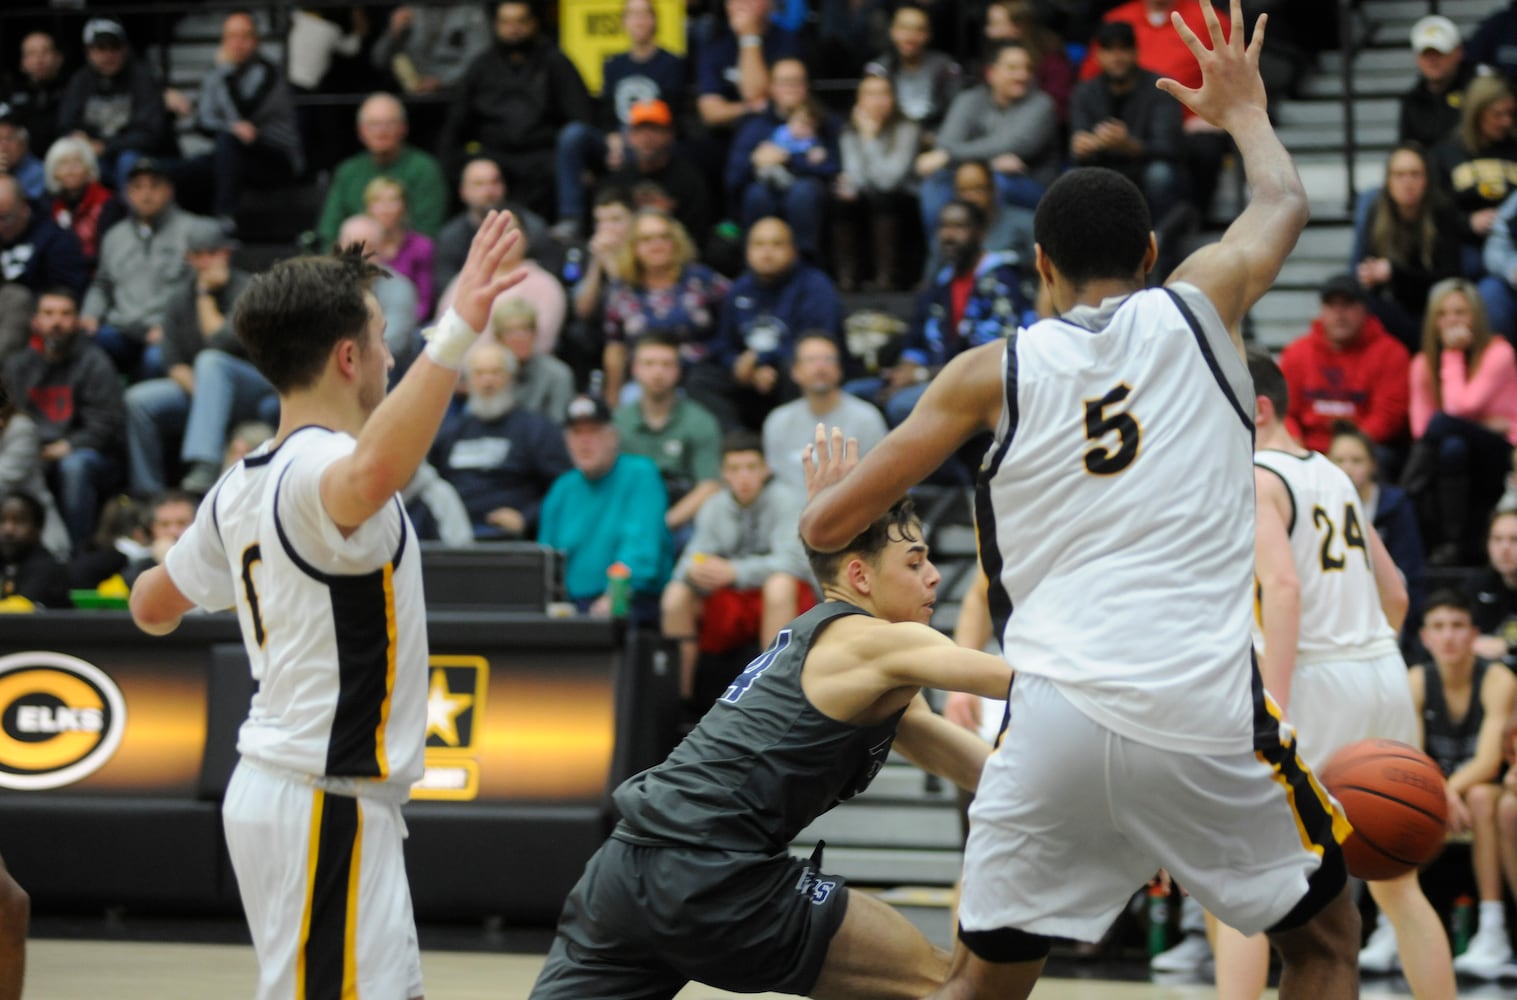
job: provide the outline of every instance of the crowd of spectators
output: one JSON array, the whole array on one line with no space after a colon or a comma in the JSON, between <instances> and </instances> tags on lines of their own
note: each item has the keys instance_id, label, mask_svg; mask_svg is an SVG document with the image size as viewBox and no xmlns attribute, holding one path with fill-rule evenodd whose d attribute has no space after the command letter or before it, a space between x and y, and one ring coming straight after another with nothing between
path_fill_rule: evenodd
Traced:
<instances>
[{"instance_id":1,"label":"crowd of spectators","mask_svg":"<svg viewBox=\"0 0 1517 1000\"><path fill-rule=\"evenodd\" d=\"M231 330L237 298L250 279L238 239L259 189L320 189L320 208L300 221L316 250L361 241L391 273L375 286L398 376L420 348L421 330L448 309L469 242L490 209L511 210L523 234L519 255L502 263L528 275L494 304L488 337L468 356L454 408L404 499L422 536L454 544L532 539L564 553L566 596L581 613L625 613L680 644L682 693L692 696L697 659L761 643L814 597L793 530L804 492L799 456L818 423L841 426L867 450L906 417L938 371L957 355L1039 315L1031 220L1042 190L1067 167L1098 164L1127 175L1147 197L1163 276L1191 232L1209 221L1228 138L1153 86L1159 76L1197 85L1200 70L1169 22L1174 11L1204 37L1199 6L1174 0L814 0L689 0L683 56L669 49L652 0L623 0L624 50L606 57L594 95L536 2L400 4L372 21L364 9L291 10L283 61L265 16L227 10L214 60L192 96L159 81L123 23L92 11L66 37L38 29L21 36L0 97L0 593L52 607L118 573L128 580L161 557L225 467L274 433L278 401ZM1517 334L1517 3L1465 34L1447 17L1427 16L1414 26L1398 137L1379 187L1360 198L1347 271L1322 283L1320 315L1282 354L1294 434L1347 469L1413 595L1405 645L1425 660L1423 692L1462 682L1466 659L1447 620L1467 615L1481 659L1517 661L1517 363L1509 339ZM846 294L862 289L912 299L903 336L861 353L845 335ZM1329 37L1306 6L1254 0L1283 38ZM1426 597L1431 572L1489 561L1466 601ZM330 96L351 93L351 117L334 117ZM968 482L968 467L944 467L948 482Z\"/></svg>"}]
</instances>

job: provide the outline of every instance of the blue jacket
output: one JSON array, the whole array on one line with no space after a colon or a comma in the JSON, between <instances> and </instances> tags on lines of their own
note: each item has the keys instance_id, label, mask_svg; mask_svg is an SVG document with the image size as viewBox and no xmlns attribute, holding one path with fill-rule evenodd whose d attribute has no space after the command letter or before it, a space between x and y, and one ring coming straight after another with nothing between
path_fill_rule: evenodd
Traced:
<instances>
[{"instance_id":1,"label":"blue jacket","mask_svg":"<svg viewBox=\"0 0 1517 1000\"><path fill-rule=\"evenodd\" d=\"M724 175L725 188L731 197L740 199L742 189L755 179L751 160L754 150L763 142L772 138L785 121L771 109L744 118L735 134ZM804 154L792 154L784 166L795 177L814 177L829 179L841 172L840 129L835 118L829 114L819 129L819 140L828 153L820 163L814 163Z\"/></svg>"},{"instance_id":2,"label":"blue jacket","mask_svg":"<svg viewBox=\"0 0 1517 1000\"><path fill-rule=\"evenodd\" d=\"M1012 253L986 253L975 267L976 279L957 329L951 328L953 271L951 266L944 266L921 295L903 346L902 360L929 367L940 367L964 350L1002 339L1016 329L1032 306L1021 290L1021 276Z\"/></svg>"},{"instance_id":3,"label":"blue jacket","mask_svg":"<svg viewBox=\"0 0 1517 1000\"><path fill-rule=\"evenodd\" d=\"M823 272L807 264L800 263L773 283L763 283L750 271L745 271L732 285L723 304L716 350L729 370L743 351L753 349L758 356L758 363L787 371L796 341L801 334L814 331L827 332L841 343L842 305L835 287Z\"/></svg>"},{"instance_id":4,"label":"blue jacket","mask_svg":"<svg viewBox=\"0 0 1517 1000\"><path fill-rule=\"evenodd\" d=\"M667 506L665 490L656 464L641 456L621 455L608 473L598 480L590 481L577 468L566 473L553 484L542 504L538 542L565 554L564 585L570 600L594 599L607 591L606 572L614 562L623 562L631 571L632 591L637 594L658 594L669 579L673 563L672 543L664 522Z\"/></svg>"},{"instance_id":5,"label":"blue jacket","mask_svg":"<svg viewBox=\"0 0 1517 1000\"><path fill-rule=\"evenodd\" d=\"M552 484L573 468L560 427L547 417L518 407L495 421L486 422L465 410L445 423L431 451L431 463L458 492L476 529L487 526L486 515L504 506L517 510L526 522L525 536L535 536L542 501Z\"/></svg>"}]
</instances>

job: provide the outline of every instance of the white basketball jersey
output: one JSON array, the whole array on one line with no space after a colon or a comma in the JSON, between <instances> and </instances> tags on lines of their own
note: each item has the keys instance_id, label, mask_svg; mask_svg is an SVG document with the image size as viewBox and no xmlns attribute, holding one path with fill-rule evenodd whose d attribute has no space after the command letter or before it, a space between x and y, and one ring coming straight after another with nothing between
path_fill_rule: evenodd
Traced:
<instances>
[{"instance_id":1,"label":"white basketball jersey","mask_svg":"<svg viewBox=\"0 0 1517 1000\"><path fill-rule=\"evenodd\" d=\"M1138 292L1037 323L1008 339L1003 363L1004 405L996 438L982 467L976 502L981 551L1007 660L1018 672L1048 677L1075 706L1101 725L1134 740L1186 753L1220 754L1253 751L1256 697L1250 631L1254 532L1253 439L1251 378L1213 306L1196 287L1182 285Z\"/></svg>"},{"instance_id":2,"label":"white basketball jersey","mask_svg":"<svg viewBox=\"0 0 1517 1000\"><path fill-rule=\"evenodd\" d=\"M1297 645L1297 663L1373 659L1398 652L1396 636L1381 607L1366 535L1371 528L1351 479L1329 459L1315 452L1301 457L1282 451L1262 450L1256 453L1254 463L1278 476L1291 496L1292 510L1289 537L1300 586L1300 627ZM1264 649L1256 609L1255 638L1259 650Z\"/></svg>"},{"instance_id":3,"label":"white basketball jersey","mask_svg":"<svg viewBox=\"0 0 1517 1000\"><path fill-rule=\"evenodd\" d=\"M194 524L171 550L165 563L171 578L185 597L212 611L235 606L256 685L248 716L239 732L238 751L247 758L324 781L336 789L359 788L403 798L422 773L428 652L419 552L408 517L397 498L345 539L320 503L320 481L323 470L355 448L354 438L314 426L293 431L279 446L259 448L227 473L201 506Z\"/></svg>"}]
</instances>

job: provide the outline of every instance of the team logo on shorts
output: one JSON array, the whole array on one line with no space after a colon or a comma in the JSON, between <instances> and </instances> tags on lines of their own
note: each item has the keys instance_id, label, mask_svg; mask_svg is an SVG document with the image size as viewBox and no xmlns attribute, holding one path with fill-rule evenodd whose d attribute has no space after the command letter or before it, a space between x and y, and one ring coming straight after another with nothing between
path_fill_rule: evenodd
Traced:
<instances>
[{"instance_id":1,"label":"team logo on shorts","mask_svg":"<svg viewBox=\"0 0 1517 1000\"><path fill-rule=\"evenodd\" d=\"M809 897L809 902L813 905L821 905L826 901L837 887L837 881L830 879L822 878L808 868L802 874L796 886L796 893L803 897Z\"/></svg>"},{"instance_id":2,"label":"team logo on shorts","mask_svg":"<svg viewBox=\"0 0 1517 1000\"><path fill-rule=\"evenodd\" d=\"M121 742L127 720L124 700L118 687L103 671L83 660L58 653L37 651L0 656L0 788L23 790L51 789L71 784L97 771L114 755Z\"/></svg>"}]
</instances>

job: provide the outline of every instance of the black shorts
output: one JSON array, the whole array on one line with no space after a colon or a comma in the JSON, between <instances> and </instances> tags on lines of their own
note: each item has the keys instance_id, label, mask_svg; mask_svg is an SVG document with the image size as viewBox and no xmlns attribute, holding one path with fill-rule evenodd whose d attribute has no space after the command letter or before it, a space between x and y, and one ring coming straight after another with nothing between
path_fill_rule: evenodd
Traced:
<instances>
[{"instance_id":1,"label":"black shorts","mask_svg":"<svg viewBox=\"0 0 1517 1000\"><path fill-rule=\"evenodd\" d=\"M806 859L676 846L643 846L611 838L597 851L566 901L553 945L530 996L535 1000L645 1000L673 997L689 980L739 993L779 992L806 996L820 975L830 943L846 913L848 892L842 877L819 873Z\"/></svg>"}]
</instances>

